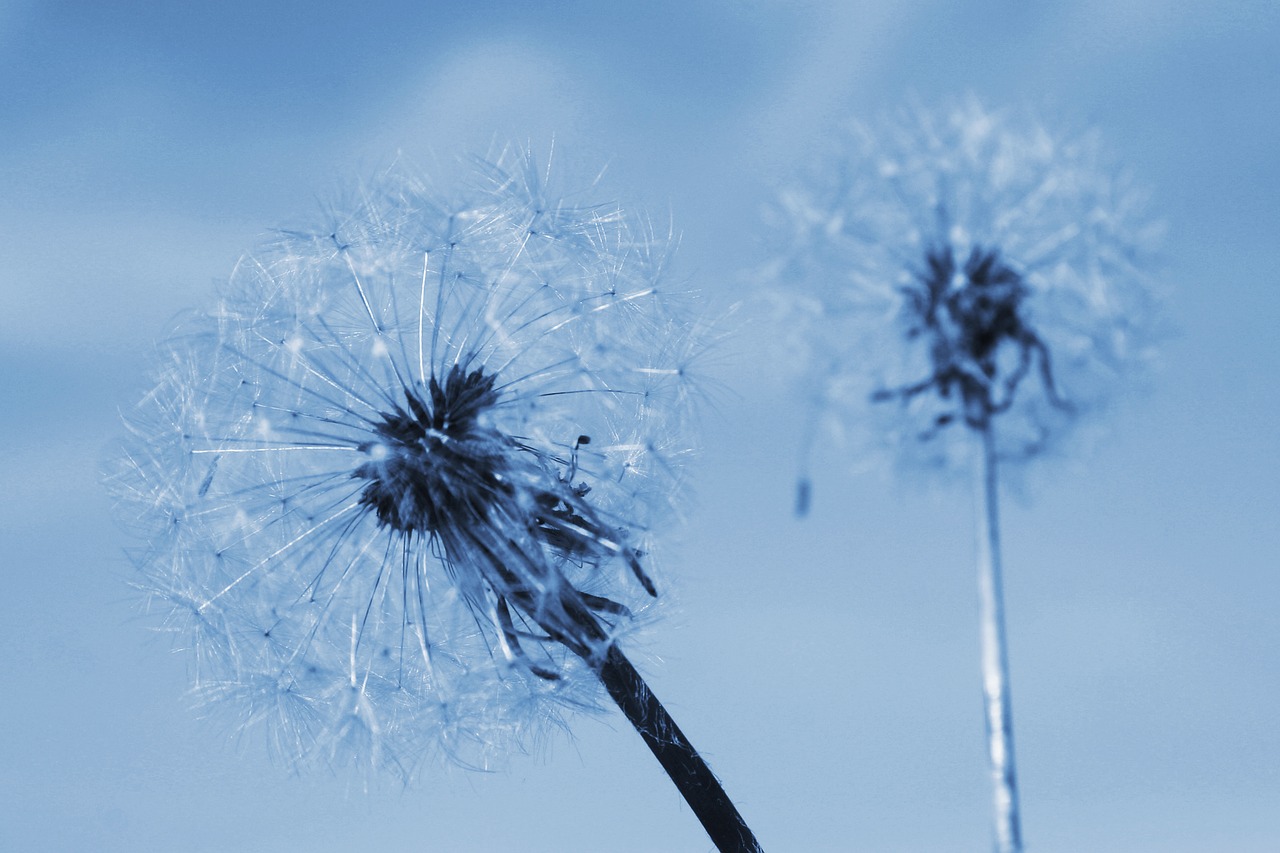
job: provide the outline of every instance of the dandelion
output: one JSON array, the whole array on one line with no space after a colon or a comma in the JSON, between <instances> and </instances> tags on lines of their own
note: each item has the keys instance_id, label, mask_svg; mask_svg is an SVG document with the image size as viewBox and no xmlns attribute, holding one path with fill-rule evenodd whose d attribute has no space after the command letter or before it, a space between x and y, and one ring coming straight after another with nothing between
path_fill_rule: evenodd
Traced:
<instances>
[{"instance_id":1,"label":"dandelion","mask_svg":"<svg viewBox=\"0 0 1280 853\"><path fill-rule=\"evenodd\" d=\"M672 516L691 401L687 370L697 332L681 294L665 289L663 245L616 207L574 204L552 194L545 174L528 155L506 152L480 166L464 190L449 195L407 176L387 176L320 228L283 231L263 251L239 264L214 310L188 319L163 347L157 384L125 419L130 433L109 474L127 519L142 535L139 585L194 654L195 690L207 702L238 706L246 725L262 724L277 751L297 761L384 767L407 778L436 750L467 766L487 768L501 752L526 746L573 711L596 707L600 685L629 717L721 849L756 849L755 841L720 785L619 648L656 596L652 533Z\"/></svg>"},{"instance_id":2,"label":"dandelion","mask_svg":"<svg viewBox=\"0 0 1280 853\"><path fill-rule=\"evenodd\" d=\"M767 274L808 364L811 397L831 424L847 436L888 449L899 463L945 469L976 465L983 691L994 796L997 850L1021 850L1001 581L997 502L998 468L1037 458L1063 441L1091 413L1103 408L1118 380L1148 359L1150 300L1140 265L1156 229L1143 215L1141 195L1103 161L1096 138L1058 138L1034 123L987 111L972 98L945 112L909 109L879 131L853 127L840 153L808 182L784 192L769 214L773 240L782 247ZM798 489L797 510L807 511L811 487L806 464Z\"/></svg>"}]
</instances>

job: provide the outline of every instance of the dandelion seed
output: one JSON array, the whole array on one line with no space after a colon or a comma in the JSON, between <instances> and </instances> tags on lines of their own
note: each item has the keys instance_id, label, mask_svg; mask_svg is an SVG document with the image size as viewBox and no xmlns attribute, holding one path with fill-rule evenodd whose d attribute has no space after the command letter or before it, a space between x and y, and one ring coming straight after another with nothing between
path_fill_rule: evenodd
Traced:
<instances>
[{"instance_id":1,"label":"dandelion seed","mask_svg":"<svg viewBox=\"0 0 1280 853\"><path fill-rule=\"evenodd\" d=\"M1141 194L1103 163L1096 138L1060 139L1034 124L992 112L971 99L941 114L913 108L877 131L855 126L840 153L803 184L783 193L769 215L773 241L781 247L766 275L810 372L811 396L826 422L869 447L888 448L897 462L939 469L977 466L983 681L996 807L997 850L1021 850L1004 632L997 513L997 462L1017 465L1045 453L1106 402L1120 378L1150 359L1152 299L1141 263L1158 230L1143 214ZM804 515L812 499L807 459L814 436L805 439L796 510Z\"/></svg>"},{"instance_id":2,"label":"dandelion seed","mask_svg":"<svg viewBox=\"0 0 1280 853\"><path fill-rule=\"evenodd\" d=\"M382 766L409 778L435 749L468 766L488 767L500 753L528 745L572 711L596 707L601 683L640 731L721 849L755 849L755 842L718 783L618 648L659 589L652 575L652 532L671 516L691 398L685 362L692 354L679 294L667 294L658 247L645 229L611 206L573 206L552 197L532 158L508 152L480 165L473 185L447 196L407 177L385 179L321 229L287 231L237 268L215 309L188 321L163 347L159 382L127 418L130 435L109 476L127 516L142 526L141 587L195 650L196 693L211 703L234 702L290 760Z\"/></svg>"}]
</instances>

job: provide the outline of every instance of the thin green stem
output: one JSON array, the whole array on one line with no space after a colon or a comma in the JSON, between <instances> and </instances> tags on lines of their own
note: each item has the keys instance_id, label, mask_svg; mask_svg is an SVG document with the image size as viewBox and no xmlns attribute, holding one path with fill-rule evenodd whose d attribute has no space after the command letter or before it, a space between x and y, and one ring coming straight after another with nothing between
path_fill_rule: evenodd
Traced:
<instances>
[{"instance_id":1,"label":"thin green stem","mask_svg":"<svg viewBox=\"0 0 1280 853\"><path fill-rule=\"evenodd\" d=\"M708 766L691 744L627 658L615 645L610 645L605 660L599 665L598 674L610 695L644 740L694 812L721 853L760 853L762 848Z\"/></svg>"},{"instance_id":2,"label":"thin green stem","mask_svg":"<svg viewBox=\"0 0 1280 853\"><path fill-rule=\"evenodd\" d=\"M1005 628L998 518L998 475L993 424L989 418L980 430L982 445L981 473L978 478L978 572L983 696L991 776L993 785L995 853L1020 853L1022 846L1013 736L1010 685Z\"/></svg>"}]
</instances>

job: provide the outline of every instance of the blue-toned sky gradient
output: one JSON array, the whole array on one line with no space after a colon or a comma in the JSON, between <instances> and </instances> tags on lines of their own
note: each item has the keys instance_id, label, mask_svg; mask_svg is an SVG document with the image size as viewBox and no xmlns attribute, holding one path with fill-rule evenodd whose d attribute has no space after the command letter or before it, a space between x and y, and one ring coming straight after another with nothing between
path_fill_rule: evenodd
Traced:
<instances>
[{"instance_id":1,"label":"blue-toned sky gradient","mask_svg":"<svg viewBox=\"0 0 1280 853\"><path fill-rule=\"evenodd\" d=\"M345 776L292 777L264 752L190 709L185 658L146 629L97 467L123 407L142 389L151 346L177 312L202 303L267 228L306 217L323 197L401 157L446 175L455 156L509 141L549 150L571 170L608 165L607 186L683 235L676 272L720 310L744 298L749 271L761 261L759 208L843 117L872 118L910 96L928 104L973 92L990 107L1029 107L1060 128L1100 128L1112 153L1147 187L1169 234L1160 270L1172 335L1149 391L1125 399L1094 453L1048 467L1003 508L1014 706L1026 836L1034 853L1260 853L1280 849L1280 456L1277 449L1280 301L1280 8L1269 2L768 2L761 0L658 2L87 3L0 2L0 518L0 849L20 851L701 851L711 846L694 818L622 716L579 720L573 735L488 776L443 767L406 791L389 784L367 794ZM677 606L639 662L768 850L969 851L988 849L970 493L852 472L836 448L819 448L815 511L805 522L791 517L797 441L807 414L767 347L777 331L749 307L733 316L749 322L710 367L720 386L707 409L696 496L666 572Z\"/></svg>"}]
</instances>

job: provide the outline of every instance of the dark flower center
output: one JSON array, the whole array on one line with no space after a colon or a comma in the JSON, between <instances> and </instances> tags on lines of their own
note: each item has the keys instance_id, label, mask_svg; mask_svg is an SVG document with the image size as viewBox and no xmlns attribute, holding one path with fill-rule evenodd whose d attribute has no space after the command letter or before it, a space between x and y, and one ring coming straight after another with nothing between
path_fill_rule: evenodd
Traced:
<instances>
[{"instance_id":1,"label":"dark flower center","mask_svg":"<svg viewBox=\"0 0 1280 853\"><path fill-rule=\"evenodd\" d=\"M478 369L467 372L456 364L442 381L431 377L425 399L417 389L405 388L405 405L381 414L381 421L374 429L379 439L360 446L370 459L359 466L352 476L367 480L359 502L373 510L381 524L404 532L435 533L443 524L484 517L486 506L506 489L499 475L512 450L512 442L486 422L484 414L496 404L500 395L494 388L495 377Z\"/></svg>"},{"instance_id":2,"label":"dark flower center","mask_svg":"<svg viewBox=\"0 0 1280 853\"><path fill-rule=\"evenodd\" d=\"M380 525L405 533L440 537L446 548L469 542L469 552L446 554L446 559L472 559L478 555L490 571L486 578L527 613L538 607L517 571L494 555L514 547L517 540L527 535L558 557L583 564L621 557L650 596L657 590L639 563L640 552L626 544L627 530L604 523L588 501L589 485L575 481L578 450L592 441L585 435L578 436L567 461L545 456L495 427L486 415L500 402L494 375L454 366L442 381L429 379L426 398L413 389L405 388L405 404L383 413L374 430L378 438L359 446L369 457L351 475L367 481L358 502L375 513ZM582 624L595 625L588 612L626 612L617 602L572 590L583 610L579 615Z\"/></svg>"},{"instance_id":3,"label":"dark flower center","mask_svg":"<svg viewBox=\"0 0 1280 853\"><path fill-rule=\"evenodd\" d=\"M928 251L926 258L927 269L920 278L925 290L917 304L920 325L912 329L913 336L928 331L933 338L935 366L942 369L962 359L977 366L987 378L994 378L996 371L996 355L1001 343L1019 341L1028 333L1019 310L1027 291L1021 276L1001 259L998 250L974 247L958 276L953 250L948 247Z\"/></svg>"},{"instance_id":4,"label":"dark flower center","mask_svg":"<svg viewBox=\"0 0 1280 853\"><path fill-rule=\"evenodd\" d=\"M985 429L991 417L1009 409L1020 383L1037 363L1042 383L1053 405L1067 407L1055 389L1048 350L1025 317L1025 302L1029 290L1022 276L1002 259L998 250L974 247L961 268L950 245L928 250L924 269L917 274L918 287L906 289L908 338L926 338L933 370L929 378L900 388L879 390L872 395L872 400L909 399L933 389L945 400L957 392L961 410L940 414L924 438L961 417L971 428ZM1000 351L1005 346L1012 347L1015 360L1006 362L1001 376Z\"/></svg>"}]
</instances>

